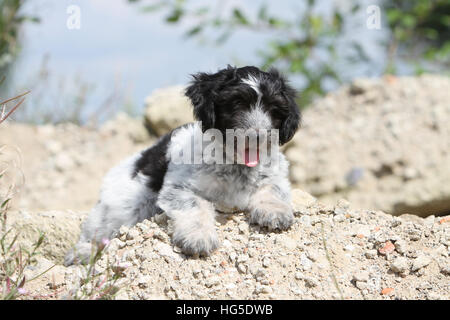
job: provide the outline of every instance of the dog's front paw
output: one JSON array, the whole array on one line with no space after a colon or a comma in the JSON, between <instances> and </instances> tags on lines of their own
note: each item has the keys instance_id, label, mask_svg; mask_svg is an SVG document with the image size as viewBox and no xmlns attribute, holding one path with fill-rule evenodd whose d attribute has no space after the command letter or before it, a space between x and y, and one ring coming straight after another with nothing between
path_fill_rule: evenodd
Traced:
<instances>
[{"instance_id":1,"label":"dog's front paw","mask_svg":"<svg viewBox=\"0 0 450 320\"><path fill-rule=\"evenodd\" d=\"M261 226L266 227L270 230L276 230L274 229L284 230L288 229L293 223L294 219L292 208L290 206L280 202L279 204L275 205L268 205L264 206L264 204L258 207L252 209L250 216L250 223L257 224Z\"/></svg>"},{"instance_id":2,"label":"dog's front paw","mask_svg":"<svg viewBox=\"0 0 450 320\"><path fill-rule=\"evenodd\" d=\"M173 243L181 249L186 255L197 255L195 254L206 256L211 254L214 250L218 248L219 244L218 236L215 228L214 207L209 203L203 200L204 201L198 201L198 207L186 211L173 214L173 232L172 237Z\"/></svg>"},{"instance_id":3,"label":"dog's front paw","mask_svg":"<svg viewBox=\"0 0 450 320\"><path fill-rule=\"evenodd\" d=\"M182 228L178 228L174 230L173 237L173 241L175 245L181 248L182 252L188 255L197 255L195 254L206 256L211 254L214 250L218 248L219 244L217 233L215 229L195 228L190 228L189 226L185 226Z\"/></svg>"}]
</instances>

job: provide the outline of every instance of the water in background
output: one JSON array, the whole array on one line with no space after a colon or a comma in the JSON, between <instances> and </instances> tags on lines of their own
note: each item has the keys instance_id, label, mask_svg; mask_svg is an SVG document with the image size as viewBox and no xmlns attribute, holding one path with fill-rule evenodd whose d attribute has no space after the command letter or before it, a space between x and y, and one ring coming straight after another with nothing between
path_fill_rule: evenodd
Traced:
<instances>
[{"instance_id":1,"label":"water in background","mask_svg":"<svg viewBox=\"0 0 450 320\"><path fill-rule=\"evenodd\" d=\"M164 23L163 15L159 13L146 14L139 11L139 6L131 4L124 0L35 0L29 2L25 10L42 18L39 24L26 24L23 31L23 50L14 68L13 85L14 90L29 89L34 90L27 103L44 105L50 109L58 105L62 108L74 99L85 99L77 102L87 104L86 110L98 108L104 103L105 97L109 97L109 102L122 104L126 102L136 110L141 111L145 99L154 89L177 84L186 84L189 80L189 75L198 71L214 71L229 64L248 65L256 65L261 61L257 54L258 49L263 48L271 36L247 31L240 31L222 46L202 45L195 39L186 39L182 36L187 27L180 25L172 26ZM382 31L368 30L365 26L365 12L363 4L368 1L362 1L362 12L355 17L348 36L360 40L371 56L376 67L376 62L384 60L384 55L380 53L377 43ZM295 11L303 9L297 0L278 1L276 6L271 5L271 10L286 16L296 16ZM81 7L81 30L69 30L66 26L68 6L73 4ZM256 11L262 0L242 1L227 1L228 6L240 5L247 12ZM342 66L343 72L365 73L369 75L377 75L380 70L372 66L373 70L357 70L351 66ZM329 10L329 1L322 1L319 10ZM346 5L346 1L334 1L339 5ZM120 91L123 100L113 95ZM73 97L69 94L73 91L78 91ZM88 98L78 97L85 94Z\"/></svg>"}]
</instances>

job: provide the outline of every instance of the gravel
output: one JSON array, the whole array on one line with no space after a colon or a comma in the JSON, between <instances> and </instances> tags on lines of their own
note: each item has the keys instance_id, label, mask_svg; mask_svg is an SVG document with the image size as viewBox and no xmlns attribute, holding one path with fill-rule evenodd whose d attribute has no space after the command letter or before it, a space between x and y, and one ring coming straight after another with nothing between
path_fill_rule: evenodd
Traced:
<instances>
[{"instance_id":1,"label":"gravel","mask_svg":"<svg viewBox=\"0 0 450 320\"><path fill-rule=\"evenodd\" d=\"M285 232L269 232L256 226L247 227L247 234L240 233L240 226L248 223L248 216L243 213L223 215L217 228L222 246L209 257L187 257L170 243L171 221L164 218L146 220L131 228L122 227L119 236L107 245L104 256L96 267L101 271L109 263L123 271L123 284L116 298L125 299L363 299L449 299L450 288L448 235L450 231L449 220L437 216L425 223L419 217L413 228L429 236L414 240L409 239L410 221L408 216L393 217L380 211L352 209L351 204L340 213L345 218L338 222L334 219L335 207L312 201L306 204L294 199L294 209L308 210L308 216L317 223L306 225L302 223L302 214L296 216L293 226ZM79 266L65 267L58 265L59 285L62 290L70 290L74 280L83 268ZM41 283L41 287L27 288L29 292L51 290ZM355 232L363 227L364 233Z\"/></svg>"},{"instance_id":2,"label":"gravel","mask_svg":"<svg viewBox=\"0 0 450 320\"><path fill-rule=\"evenodd\" d=\"M103 271L109 261L117 271L123 274L116 298L124 299L450 299L450 216L438 216L450 213L450 173L448 164L450 160L450 80L445 77L426 75L420 77L386 78L375 80L363 79L326 96L305 112L303 127L284 151L291 164L291 181L306 190L293 189L294 225L286 232L269 232L256 226L248 226L248 216L244 213L222 215L217 227L222 246L209 257L187 257L171 243L171 222L164 214L130 227L121 228L119 236L107 245L104 258L95 267ZM101 181L106 171L128 154L141 150L151 144L155 137L149 136L141 119L131 119L122 115L105 124L98 131L69 124L36 126L5 122L0 128L1 143L13 143L22 150L22 167L27 182L15 198L8 225L22 232L17 244L28 245L38 229L44 229L47 237L35 264L24 272L29 280L56 263L47 274L27 284L28 298L42 299L68 297L84 270L78 266L65 267L60 264L64 253L76 240L82 218L97 200ZM54 298L55 290L62 293ZM380 210L401 216L395 217ZM428 216L425 220L416 215Z\"/></svg>"}]
</instances>

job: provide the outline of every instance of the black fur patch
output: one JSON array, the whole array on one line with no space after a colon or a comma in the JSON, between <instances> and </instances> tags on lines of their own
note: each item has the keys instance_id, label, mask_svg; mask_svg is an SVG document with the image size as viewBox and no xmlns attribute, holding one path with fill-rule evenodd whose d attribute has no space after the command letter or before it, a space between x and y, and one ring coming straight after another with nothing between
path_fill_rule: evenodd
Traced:
<instances>
[{"instance_id":1,"label":"black fur patch","mask_svg":"<svg viewBox=\"0 0 450 320\"><path fill-rule=\"evenodd\" d=\"M155 192L157 192L161 189L168 166L168 162L166 158L167 149L172 135L173 131L163 136L151 147L145 150L141 153L141 157L136 161L135 166L132 177L135 178L138 173L141 173L146 176L150 177L149 181L147 186Z\"/></svg>"},{"instance_id":2,"label":"black fur patch","mask_svg":"<svg viewBox=\"0 0 450 320\"><path fill-rule=\"evenodd\" d=\"M134 178L140 173L150 178L147 186L155 192L159 192L163 184L165 175L168 167L168 162L166 156L169 144L171 140L173 133L180 128L184 128L190 125L190 123L181 126L171 131L165 135L159 138L157 142L149 148L143 151L140 158L136 161L132 176Z\"/></svg>"}]
</instances>

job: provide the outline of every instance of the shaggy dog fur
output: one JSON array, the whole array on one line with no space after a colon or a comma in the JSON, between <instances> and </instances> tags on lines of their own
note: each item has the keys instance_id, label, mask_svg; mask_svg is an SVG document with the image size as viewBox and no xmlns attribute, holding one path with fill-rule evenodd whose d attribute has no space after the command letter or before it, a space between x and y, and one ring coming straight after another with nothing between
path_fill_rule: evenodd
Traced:
<instances>
[{"instance_id":1,"label":"shaggy dog fur","mask_svg":"<svg viewBox=\"0 0 450 320\"><path fill-rule=\"evenodd\" d=\"M132 156L108 172L104 180L99 202L92 210L83 225L79 242L67 254L64 264L85 263L90 256L92 243L100 243L102 239L114 237L122 225L130 226L164 211L173 222L172 242L185 253L208 255L219 246L215 225L215 212L247 211L250 216L250 222L272 229L284 230L290 227L293 221L288 174L288 163L278 149L275 154L277 166L262 160L257 148L258 158L250 164L248 157L248 144L245 144L245 155L235 148L232 157L245 158L241 164L219 164L207 156L202 163L175 163L173 156L177 148L184 147L192 142L193 137L210 129L218 130L225 135L228 129L254 129L256 133L266 130L277 129L281 146L292 138L300 124L300 113L295 101L295 92L275 69L264 72L255 67L234 68L229 66L213 74L197 73L185 92L193 104L195 118L201 122L191 123L176 129L162 137L150 148ZM215 145L224 148L230 144L228 140L223 144L218 140Z\"/></svg>"}]
</instances>

